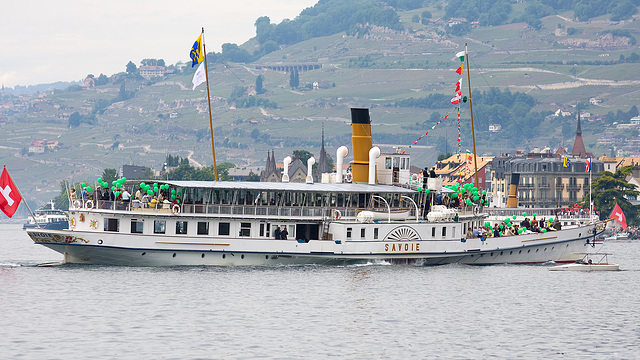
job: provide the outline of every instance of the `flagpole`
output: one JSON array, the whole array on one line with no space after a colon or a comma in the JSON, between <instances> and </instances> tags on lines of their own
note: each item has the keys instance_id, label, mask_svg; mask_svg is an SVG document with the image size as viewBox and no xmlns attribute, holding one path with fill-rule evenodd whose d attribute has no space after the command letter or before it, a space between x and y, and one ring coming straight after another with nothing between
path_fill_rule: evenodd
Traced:
<instances>
[{"instance_id":1,"label":"flagpole","mask_svg":"<svg viewBox=\"0 0 640 360\"><path fill-rule=\"evenodd\" d=\"M593 203L591 200L591 172L593 169L593 165L591 162L591 157L589 157L589 218L592 222L593 220Z\"/></svg>"},{"instance_id":2,"label":"flagpole","mask_svg":"<svg viewBox=\"0 0 640 360\"><path fill-rule=\"evenodd\" d=\"M208 108L210 123L210 131L212 148L214 171L215 181L218 181L217 165L216 162L214 141L212 120L212 116L210 95L208 73L206 55L205 41L204 34L204 28L202 28L202 48L204 57L205 73L207 89Z\"/></svg>"},{"instance_id":3,"label":"flagpole","mask_svg":"<svg viewBox=\"0 0 640 360\"><path fill-rule=\"evenodd\" d=\"M16 183L12 181L15 186L16 190L20 196L21 197L21 201L23 201L27 208L37 227L37 228L41 228L34 215L28 204L22 195ZM6 165L4 165L4 170L6 170ZM8 175L8 170L7 173Z\"/></svg>"},{"instance_id":4,"label":"flagpole","mask_svg":"<svg viewBox=\"0 0 640 360\"><path fill-rule=\"evenodd\" d=\"M465 43L465 50L466 64L468 79L469 98L470 112L471 122L472 134L473 146L474 158L475 178L475 182L476 188L479 188L478 176L477 161L476 154L475 131L473 119L473 115L471 95L470 75L469 70L467 43Z\"/></svg>"}]
</instances>

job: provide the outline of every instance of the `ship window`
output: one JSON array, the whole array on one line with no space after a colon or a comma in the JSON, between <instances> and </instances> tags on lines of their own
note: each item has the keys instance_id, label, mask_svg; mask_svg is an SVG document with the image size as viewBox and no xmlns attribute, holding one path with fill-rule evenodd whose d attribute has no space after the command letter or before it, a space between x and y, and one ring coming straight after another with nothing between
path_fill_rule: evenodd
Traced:
<instances>
[{"instance_id":1,"label":"ship window","mask_svg":"<svg viewBox=\"0 0 640 360\"><path fill-rule=\"evenodd\" d=\"M346 237L347 239L351 239L352 233L352 228L348 227L350 228L347 228L347 232Z\"/></svg>"},{"instance_id":2,"label":"ship window","mask_svg":"<svg viewBox=\"0 0 640 360\"><path fill-rule=\"evenodd\" d=\"M132 219L131 222L131 233L143 233L143 226L144 222L140 220Z\"/></svg>"},{"instance_id":3,"label":"ship window","mask_svg":"<svg viewBox=\"0 0 640 360\"><path fill-rule=\"evenodd\" d=\"M198 222L197 229L197 234L200 235L209 235L209 222Z\"/></svg>"},{"instance_id":4,"label":"ship window","mask_svg":"<svg viewBox=\"0 0 640 360\"><path fill-rule=\"evenodd\" d=\"M432 238L435 238L436 228L434 227L432 227Z\"/></svg>"},{"instance_id":5,"label":"ship window","mask_svg":"<svg viewBox=\"0 0 640 360\"><path fill-rule=\"evenodd\" d=\"M259 235L260 237L264 237L265 224L264 223L260 223L262 224L259 224Z\"/></svg>"},{"instance_id":6,"label":"ship window","mask_svg":"<svg viewBox=\"0 0 640 360\"><path fill-rule=\"evenodd\" d=\"M266 237L270 237L270 223L267 223L266 226L266 231L265 235Z\"/></svg>"},{"instance_id":7,"label":"ship window","mask_svg":"<svg viewBox=\"0 0 640 360\"><path fill-rule=\"evenodd\" d=\"M105 219L104 226L104 231L118 232L119 230L119 219L111 219L107 218L109 219Z\"/></svg>"},{"instance_id":8,"label":"ship window","mask_svg":"<svg viewBox=\"0 0 640 360\"><path fill-rule=\"evenodd\" d=\"M176 222L176 226L175 233L178 234L187 234L187 222L185 221L178 221Z\"/></svg>"},{"instance_id":9,"label":"ship window","mask_svg":"<svg viewBox=\"0 0 640 360\"><path fill-rule=\"evenodd\" d=\"M165 221L161 221L157 220L155 221L154 222L154 233L157 234L165 234L166 228L166 223Z\"/></svg>"},{"instance_id":10,"label":"ship window","mask_svg":"<svg viewBox=\"0 0 640 360\"><path fill-rule=\"evenodd\" d=\"M374 228L374 239L378 239L379 235L379 230L378 228Z\"/></svg>"},{"instance_id":11,"label":"ship window","mask_svg":"<svg viewBox=\"0 0 640 360\"><path fill-rule=\"evenodd\" d=\"M239 234L239 236L248 237L250 236L251 224L252 223L241 223Z\"/></svg>"},{"instance_id":12,"label":"ship window","mask_svg":"<svg viewBox=\"0 0 640 360\"><path fill-rule=\"evenodd\" d=\"M392 165L392 159L390 157L386 157L388 158L385 158L385 169L391 169Z\"/></svg>"},{"instance_id":13,"label":"ship window","mask_svg":"<svg viewBox=\"0 0 640 360\"><path fill-rule=\"evenodd\" d=\"M446 227L442 227L442 237L446 237Z\"/></svg>"},{"instance_id":14,"label":"ship window","mask_svg":"<svg viewBox=\"0 0 640 360\"><path fill-rule=\"evenodd\" d=\"M360 231L360 236L363 240L365 238L366 230L365 228L361 228Z\"/></svg>"},{"instance_id":15,"label":"ship window","mask_svg":"<svg viewBox=\"0 0 640 360\"><path fill-rule=\"evenodd\" d=\"M456 230L454 226L452 229L452 235L451 233L452 238L455 238L455 230Z\"/></svg>"},{"instance_id":16,"label":"ship window","mask_svg":"<svg viewBox=\"0 0 640 360\"><path fill-rule=\"evenodd\" d=\"M220 222L219 224L218 235L227 235L227 237L230 233L230 223L224 222Z\"/></svg>"}]
</instances>

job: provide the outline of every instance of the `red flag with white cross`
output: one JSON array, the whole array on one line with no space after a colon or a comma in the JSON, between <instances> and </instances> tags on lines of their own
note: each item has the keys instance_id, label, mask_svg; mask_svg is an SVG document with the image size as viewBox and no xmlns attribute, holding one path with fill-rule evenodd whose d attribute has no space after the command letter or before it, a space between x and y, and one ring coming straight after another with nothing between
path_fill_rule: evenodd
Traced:
<instances>
[{"instance_id":1,"label":"red flag with white cross","mask_svg":"<svg viewBox=\"0 0 640 360\"><path fill-rule=\"evenodd\" d=\"M5 167L0 177L0 208L7 216L12 217L16 211L22 199L22 198L17 188Z\"/></svg>"},{"instance_id":2,"label":"red flag with white cross","mask_svg":"<svg viewBox=\"0 0 640 360\"><path fill-rule=\"evenodd\" d=\"M622 226L624 230L627 226L626 218L622 210L618 204L616 204L612 211L612 212L609 218L619 222Z\"/></svg>"}]
</instances>

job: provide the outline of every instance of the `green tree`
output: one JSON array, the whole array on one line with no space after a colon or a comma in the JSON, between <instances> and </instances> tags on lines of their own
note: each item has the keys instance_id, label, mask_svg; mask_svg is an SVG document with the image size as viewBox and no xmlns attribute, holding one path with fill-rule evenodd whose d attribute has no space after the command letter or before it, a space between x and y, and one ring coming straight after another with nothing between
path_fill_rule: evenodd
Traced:
<instances>
[{"instance_id":1,"label":"green tree","mask_svg":"<svg viewBox=\"0 0 640 360\"><path fill-rule=\"evenodd\" d=\"M102 177L101 175L102 180L110 184L114 181L118 179L117 175L117 170L113 168L106 168L103 170Z\"/></svg>"},{"instance_id":2,"label":"green tree","mask_svg":"<svg viewBox=\"0 0 640 360\"><path fill-rule=\"evenodd\" d=\"M68 210L69 208L69 187L70 185L68 181L63 180L61 181L60 182L60 194L54 198L52 200L54 204L55 207L62 210Z\"/></svg>"},{"instance_id":3,"label":"green tree","mask_svg":"<svg viewBox=\"0 0 640 360\"><path fill-rule=\"evenodd\" d=\"M620 206L624 213L628 224L632 225L636 225L640 224L638 217L638 207L631 204L627 199L630 197L635 197L640 194L635 185L629 183L625 180L627 176L631 175L633 170L638 168L634 166L626 166L619 169L614 173L608 171L604 171L599 179L594 180L591 187L592 191L591 197L594 204L595 210L600 212L601 219L606 218L611 212L616 204ZM582 208L588 208L589 194L587 194L582 204Z\"/></svg>"},{"instance_id":4,"label":"green tree","mask_svg":"<svg viewBox=\"0 0 640 360\"><path fill-rule=\"evenodd\" d=\"M135 64L133 62L129 61L126 66L126 72L129 74L133 74L137 72L137 68Z\"/></svg>"},{"instance_id":5,"label":"green tree","mask_svg":"<svg viewBox=\"0 0 640 360\"><path fill-rule=\"evenodd\" d=\"M79 126L81 122L83 117L80 113L76 111L69 116L68 123L68 127L70 128L74 128Z\"/></svg>"},{"instance_id":6,"label":"green tree","mask_svg":"<svg viewBox=\"0 0 640 360\"><path fill-rule=\"evenodd\" d=\"M263 87L264 76L263 75L259 75L256 79L256 93L258 94L262 94L266 92L266 91Z\"/></svg>"},{"instance_id":7,"label":"green tree","mask_svg":"<svg viewBox=\"0 0 640 360\"><path fill-rule=\"evenodd\" d=\"M312 157L314 155L310 152L305 150L294 150L293 152L294 158L300 158L301 161L306 165L308 159Z\"/></svg>"}]
</instances>

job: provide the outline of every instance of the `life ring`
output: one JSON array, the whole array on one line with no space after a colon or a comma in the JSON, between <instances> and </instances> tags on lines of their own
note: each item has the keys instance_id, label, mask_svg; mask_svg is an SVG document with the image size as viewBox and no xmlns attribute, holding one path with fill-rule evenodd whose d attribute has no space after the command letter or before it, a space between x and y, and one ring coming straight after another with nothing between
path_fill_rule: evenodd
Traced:
<instances>
[{"instance_id":1,"label":"life ring","mask_svg":"<svg viewBox=\"0 0 640 360\"><path fill-rule=\"evenodd\" d=\"M172 212L175 216L176 215L180 214L181 210L179 205L178 204L174 204L172 207Z\"/></svg>"},{"instance_id":2,"label":"life ring","mask_svg":"<svg viewBox=\"0 0 640 360\"><path fill-rule=\"evenodd\" d=\"M412 174L411 177L411 181L413 182L417 182L419 178L418 175L419 174Z\"/></svg>"},{"instance_id":3,"label":"life ring","mask_svg":"<svg viewBox=\"0 0 640 360\"><path fill-rule=\"evenodd\" d=\"M339 220L341 217L341 212L339 210L335 209L333 210L334 212L334 218L335 220Z\"/></svg>"},{"instance_id":4,"label":"life ring","mask_svg":"<svg viewBox=\"0 0 640 360\"><path fill-rule=\"evenodd\" d=\"M81 208L82 206L82 202L79 200L75 200L73 203L76 209L77 208Z\"/></svg>"},{"instance_id":5,"label":"life ring","mask_svg":"<svg viewBox=\"0 0 640 360\"><path fill-rule=\"evenodd\" d=\"M85 208L90 210L93 209L94 205L93 201L91 200L89 200L85 202Z\"/></svg>"}]
</instances>

